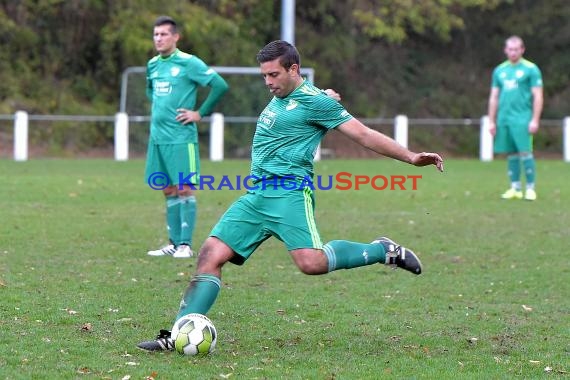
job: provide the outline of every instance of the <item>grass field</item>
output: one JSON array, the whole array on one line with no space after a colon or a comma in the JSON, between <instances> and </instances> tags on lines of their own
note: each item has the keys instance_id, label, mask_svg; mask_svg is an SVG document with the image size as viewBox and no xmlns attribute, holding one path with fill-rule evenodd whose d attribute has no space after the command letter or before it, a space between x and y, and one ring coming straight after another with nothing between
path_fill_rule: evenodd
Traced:
<instances>
[{"instance_id":1,"label":"grass field","mask_svg":"<svg viewBox=\"0 0 570 380\"><path fill-rule=\"evenodd\" d=\"M499 201L498 196L506 187L506 162L448 161L443 175L432 168L415 168L389 160L365 161L323 161L316 166L318 175L346 171L356 174L423 174L416 191L376 191L369 187L356 191L318 191L316 217L323 241L342 238L365 242L384 234L416 250L423 260L425 273L418 276L377 265L312 277L299 274L279 240L266 241L244 267L226 266L221 294L209 315L220 332L216 354L203 358L184 357L174 353L147 354L135 348L137 342L154 337L160 328L170 328L182 293L195 266L195 259L151 258L145 252L166 242L162 193L150 190L143 181L143 161L115 162L108 160L39 160L22 163L1 160L0 168L3 184L0 188L0 379L377 379L381 378L449 379L568 378L570 370L570 166L560 161L538 161L538 201ZM242 191L203 191L198 195L199 221L194 235L196 251L221 213ZM248 173L248 161L230 161L222 163L203 162L203 173L216 176Z\"/></svg>"}]
</instances>

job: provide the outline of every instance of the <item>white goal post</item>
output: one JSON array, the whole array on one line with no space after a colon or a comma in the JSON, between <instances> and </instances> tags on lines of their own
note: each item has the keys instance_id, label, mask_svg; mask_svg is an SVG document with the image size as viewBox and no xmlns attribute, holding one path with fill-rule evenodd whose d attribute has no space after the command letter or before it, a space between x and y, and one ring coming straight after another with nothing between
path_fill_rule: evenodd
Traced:
<instances>
[{"instance_id":1,"label":"white goal post","mask_svg":"<svg viewBox=\"0 0 570 380\"><path fill-rule=\"evenodd\" d=\"M136 66L125 69L122 73L119 113L116 119L117 124L115 129L120 131L120 133L115 133L115 159L121 161L128 160L128 128L129 116L127 112L128 83L130 74L146 74L146 66ZM209 157L211 161L222 161L224 158L224 115L220 113L214 113L209 117L204 119L210 122L210 142ZM219 66L211 66L217 73L227 75L250 75L261 76L259 67ZM312 83L314 83L314 68L301 68L300 74L304 76ZM320 160L320 145L315 154L315 160ZM137 115L136 118L140 119L141 115Z\"/></svg>"}]
</instances>

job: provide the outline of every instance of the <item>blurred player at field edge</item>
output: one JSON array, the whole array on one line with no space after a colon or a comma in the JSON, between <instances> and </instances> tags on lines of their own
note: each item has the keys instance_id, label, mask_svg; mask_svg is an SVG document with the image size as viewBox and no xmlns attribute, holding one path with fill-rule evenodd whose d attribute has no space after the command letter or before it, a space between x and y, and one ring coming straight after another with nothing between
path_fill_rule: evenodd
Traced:
<instances>
[{"instance_id":1,"label":"blurred player at field edge","mask_svg":"<svg viewBox=\"0 0 570 380\"><path fill-rule=\"evenodd\" d=\"M523 58L525 48L523 40L517 36L511 36L505 42L504 52L508 59L495 68L492 75L492 83L489 100L488 113L490 124L490 131L494 136L494 153L507 154L508 174L512 187L502 194L502 199L525 199L531 201L536 200L535 181L536 169L535 160L532 152L533 136L538 130L543 104L543 86L541 72L537 65ZM521 181L521 161L526 178L526 188L523 196Z\"/></svg>"}]
</instances>

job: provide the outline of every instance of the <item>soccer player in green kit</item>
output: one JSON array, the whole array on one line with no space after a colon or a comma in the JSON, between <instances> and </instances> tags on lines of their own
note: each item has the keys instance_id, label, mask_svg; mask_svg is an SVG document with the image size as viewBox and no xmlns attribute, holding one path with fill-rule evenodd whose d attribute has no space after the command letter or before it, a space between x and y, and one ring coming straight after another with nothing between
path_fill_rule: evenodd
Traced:
<instances>
[{"instance_id":1,"label":"soccer player in green kit","mask_svg":"<svg viewBox=\"0 0 570 380\"><path fill-rule=\"evenodd\" d=\"M504 52L508 59L495 68L492 75L492 85L489 99L488 114L490 122L490 131L495 136L494 147L495 153L507 153L508 173L511 184L511 188L501 195L502 199L522 199L523 195L520 177L521 173L521 161L526 178L526 189L524 193L524 199L531 201L536 200L537 196L535 189L535 160L532 153L532 136L538 131L543 102L542 75L537 65L523 58L525 48L523 40L517 36L511 36L505 42Z\"/></svg>"},{"instance_id":2,"label":"soccer player in green kit","mask_svg":"<svg viewBox=\"0 0 570 380\"><path fill-rule=\"evenodd\" d=\"M191 184L197 184L199 180L200 163L196 122L210 113L229 87L223 78L196 56L180 51L176 45L179 39L176 22L171 17L161 16L155 21L153 34L154 46L159 54L147 62L147 95L152 103L150 130L145 173L146 182L150 184L159 173L158 180L169 183L153 184L162 188L166 202L166 220L170 243L163 248L147 252L151 256L161 256L168 255L178 258L187 258L193 255L191 248L196 216L196 199ZM198 86L210 86L209 94L199 108L195 110ZM191 181L180 186L180 182L192 174Z\"/></svg>"},{"instance_id":3,"label":"soccer player in green kit","mask_svg":"<svg viewBox=\"0 0 570 380\"><path fill-rule=\"evenodd\" d=\"M221 272L224 265L229 262L238 265L244 264L261 243L272 236L283 241L293 260L303 274L319 275L342 269L349 269L378 263L401 268L417 275L422 272L422 265L415 253L386 237L377 237L370 243L362 243L345 240L333 240L323 245L315 223L313 191L308 187L300 186L294 190L281 185L280 179L295 177L300 184L304 178L313 176L313 158L317 146L328 131L336 129L361 145L378 153L417 166L434 165L443 172L443 160L437 153L413 153L390 138L365 126L355 118L338 102L300 77L300 57L295 47L284 41L273 41L264 47L257 56L265 83L274 96L258 118L256 130L253 140L251 174L260 180L231 205L212 230L199 252L197 268L183 297L175 320L189 313L206 314L214 303L221 288ZM139 343L137 347L149 351L173 350L173 341L168 330L161 330L156 339Z\"/></svg>"}]
</instances>

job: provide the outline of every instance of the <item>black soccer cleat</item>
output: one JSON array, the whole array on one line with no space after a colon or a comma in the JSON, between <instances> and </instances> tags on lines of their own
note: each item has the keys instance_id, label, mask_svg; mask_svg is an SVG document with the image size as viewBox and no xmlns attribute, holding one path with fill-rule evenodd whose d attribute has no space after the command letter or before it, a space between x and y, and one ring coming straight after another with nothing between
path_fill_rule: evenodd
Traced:
<instances>
[{"instance_id":1,"label":"black soccer cleat","mask_svg":"<svg viewBox=\"0 0 570 380\"><path fill-rule=\"evenodd\" d=\"M414 274L418 275L422 273L422 265L416 254L412 251L398 244L392 240L386 237L381 237L371 242L381 244L384 246L386 253L386 260L385 264L397 268L401 268L411 272Z\"/></svg>"},{"instance_id":2,"label":"black soccer cleat","mask_svg":"<svg viewBox=\"0 0 570 380\"><path fill-rule=\"evenodd\" d=\"M145 341L138 344L137 347L143 350L151 352L160 351L174 351L174 341L171 337L171 331L167 330L161 329L155 340Z\"/></svg>"}]
</instances>

